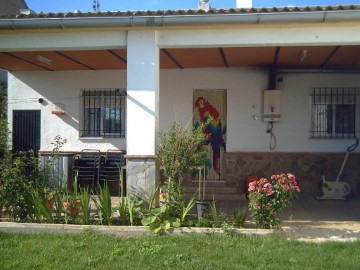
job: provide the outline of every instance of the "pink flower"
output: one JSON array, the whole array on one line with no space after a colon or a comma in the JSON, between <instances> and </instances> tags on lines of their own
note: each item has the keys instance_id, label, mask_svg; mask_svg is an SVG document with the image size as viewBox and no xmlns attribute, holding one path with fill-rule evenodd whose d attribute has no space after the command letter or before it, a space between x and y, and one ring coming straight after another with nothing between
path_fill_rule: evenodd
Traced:
<instances>
[{"instance_id":1,"label":"pink flower","mask_svg":"<svg viewBox=\"0 0 360 270\"><path fill-rule=\"evenodd\" d=\"M267 205L264 207L268 210L272 208L268 205Z\"/></svg>"},{"instance_id":2,"label":"pink flower","mask_svg":"<svg viewBox=\"0 0 360 270\"><path fill-rule=\"evenodd\" d=\"M287 174L287 175L290 180L292 180L292 181L294 185L298 185L296 179L294 175L290 173Z\"/></svg>"},{"instance_id":3,"label":"pink flower","mask_svg":"<svg viewBox=\"0 0 360 270\"><path fill-rule=\"evenodd\" d=\"M272 188L272 185L269 183L265 183L264 186L264 188Z\"/></svg>"},{"instance_id":4,"label":"pink flower","mask_svg":"<svg viewBox=\"0 0 360 270\"><path fill-rule=\"evenodd\" d=\"M253 181L249 183L249 186L248 191L250 192L256 189L257 183L257 181Z\"/></svg>"}]
</instances>

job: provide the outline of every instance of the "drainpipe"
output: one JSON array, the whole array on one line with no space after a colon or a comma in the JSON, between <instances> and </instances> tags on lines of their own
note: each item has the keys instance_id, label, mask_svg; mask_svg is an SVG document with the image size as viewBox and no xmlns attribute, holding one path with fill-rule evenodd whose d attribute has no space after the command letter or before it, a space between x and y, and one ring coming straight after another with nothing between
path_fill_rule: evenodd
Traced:
<instances>
[{"instance_id":1,"label":"drainpipe","mask_svg":"<svg viewBox=\"0 0 360 270\"><path fill-rule=\"evenodd\" d=\"M0 29L12 29L16 30L44 28L49 29L74 28L90 28L113 27L144 27L148 26L152 27L175 26L217 25L238 24L255 24L278 23L310 23L331 22L360 21L360 10L350 10L330 11L305 12L288 12L266 13L254 12L256 13L216 14L209 13L198 15L167 15L166 10L163 15L151 16L136 16L136 13L132 16L104 17L90 17L36 18L14 19L0 19Z\"/></svg>"}]
</instances>

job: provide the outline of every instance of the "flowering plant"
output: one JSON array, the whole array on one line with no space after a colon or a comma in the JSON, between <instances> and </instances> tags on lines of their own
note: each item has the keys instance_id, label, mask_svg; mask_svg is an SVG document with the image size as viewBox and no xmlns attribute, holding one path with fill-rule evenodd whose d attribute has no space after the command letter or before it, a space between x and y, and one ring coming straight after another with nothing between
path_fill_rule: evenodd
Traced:
<instances>
[{"instance_id":1,"label":"flowering plant","mask_svg":"<svg viewBox=\"0 0 360 270\"><path fill-rule=\"evenodd\" d=\"M278 226L279 222L278 214L286 208L290 204L292 199L300 192L295 176L291 173L272 175L270 180L263 178L259 180L250 182L248 187L249 195L249 209L252 213L253 221L257 227L264 228L272 228Z\"/></svg>"}]
</instances>

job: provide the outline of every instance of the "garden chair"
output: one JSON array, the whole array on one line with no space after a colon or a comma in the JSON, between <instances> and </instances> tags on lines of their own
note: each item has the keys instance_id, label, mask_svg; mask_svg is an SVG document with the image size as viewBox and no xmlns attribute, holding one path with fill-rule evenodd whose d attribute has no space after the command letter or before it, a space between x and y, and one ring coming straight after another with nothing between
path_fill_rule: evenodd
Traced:
<instances>
[{"instance_id":1,"label":"garden chair","mask_svg":"<svg viewBox=\"0 0 360 270\"><path fill-rule=\"evenodd\" d=\"M126 162L125 158L126 150L108 150L105 157L102 160L100 164L99 175L99 184L101 185L107 183L111 192L112 190L111 186L114 184L117 186L117 190L116 195L120 196L125 196L125 187L124 178L125 180L124 174Z\"/></svg>"},{"instance_id":2,"label":"garden chair","mask_svg":"<svg viewBox=\"0 0 360 270\"><path fill-rule=\"evenodd\" d=\"M74 172L77 173L79 187L90 186L91 190L95 190L98 183L99 170L100 150L94 149L84 149L77 155L75 157Z\"/></svg>"}]
</instances>

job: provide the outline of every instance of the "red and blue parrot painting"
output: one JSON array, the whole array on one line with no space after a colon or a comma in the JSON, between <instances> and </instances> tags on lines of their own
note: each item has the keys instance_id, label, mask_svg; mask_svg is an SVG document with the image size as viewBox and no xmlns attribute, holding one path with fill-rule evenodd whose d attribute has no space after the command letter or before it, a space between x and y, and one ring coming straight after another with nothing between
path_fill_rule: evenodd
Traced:
<instances>
[{"instance_id":1,"label":"red and blue parrot painting","mask_svg":"<svg viewBox=\"0 0 360 270\"><path fill-rule=\"evenodd\" d=\"M207 144L211 144L212 152L212 165L216 173L219 177L221 176L220 169L220 151L222 147L226 152L226 145L224 137L225 129L223 130L221 121L220 116L218 111L208 100L201 96L196 99L195 103L195 107L198 111L200 120L201 123L205 123L209 120L210 121L207 126L204 132L208 135L208 140Z\"/></svg>"}]
</instances>

